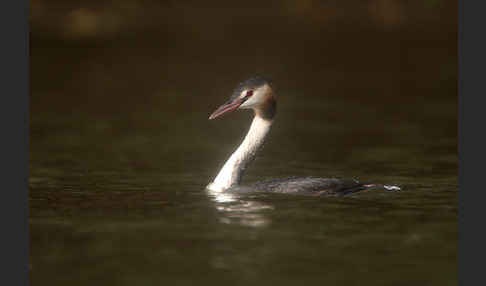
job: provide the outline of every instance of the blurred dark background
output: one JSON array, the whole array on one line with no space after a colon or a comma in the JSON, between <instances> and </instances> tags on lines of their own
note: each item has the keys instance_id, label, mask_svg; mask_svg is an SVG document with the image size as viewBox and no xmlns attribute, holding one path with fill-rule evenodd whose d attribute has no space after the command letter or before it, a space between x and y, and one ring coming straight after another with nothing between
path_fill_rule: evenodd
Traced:
<instances>
[{"instance_id":1,"label":"blurred dark background","mask_svg":"<svg viewBox=\"0 0 486 286\"><path fill-rule=\"evenodd\" d=\"M355 132L373 132L365 137L384 136L380 131L403 127L415 129L395 135L399 142L414 137L413 145L425 140L438 140L456 137L457 61L457 28L456 1L435 0L417 1L385 0L353 1L212 1L208 2L186 1L50 1L32 0L31 5L31 141L34 148L42 143L46 132L67 119L61 114L68 114L73 128L77 127L79 137L89 130L100 130L98 135L109 137L114 131L114 117L122 121L120 129L140 129L149 125L169 134L184 133L191 136L177 140L180 144L208 134L191 127L193 119L203 122L211 111L227 98L237 83L254 74L266 74L274 80L280 96L280 110L291 109L280 115L283 127L301 129L306 124L297 120L318 119L323 123L352 121ZM359 134L353 138L353 145L367 139ZM90 145L94 152L100 137L95 137ZM171 121L163 126L153 126L154 121ZM200 114L183 124L188 114ZM312 130L303 137L313 140ZM99 153L109 152L103 144ZM149 165L150 160L137 159ZM185 148L199 148L194 144ZM243 133L241 128L233 134ZM339 102L333 108L331 102Z\"/></svg>"},{"instance_id":2,"label":"blurred dark background","mask_svg":"<svg viewBox=\"0 0 486 286\"><path fill-rule=\"evenodd\" d=\"M454 97L456 80L456 2L435 0L419 1L381 0L357 1L243 1L239 2L213 1L202 3L195 1L49 1L32 0L31 5L31 22L32 90L34 106L49 95L63 93L55 105L63 110L88 105L94 110L107 101L117 99L115 106L136 97L138 102L148 101L156 95L174 93L192 93L189 109L201 107L192 103L213 101L223 92L227 92L240 80L255 73L269 74L281 88L298 88L301 95L310 94L324 97L342 97L344 93L364 101L391 101L400 113L400 104L413 101L420 105L419 97ZM450 86L450 92L445 94L424 91L438 88L444 85ZM98 104L89 104L90 100L96 100Z\"/></svg>"}]
</instances>

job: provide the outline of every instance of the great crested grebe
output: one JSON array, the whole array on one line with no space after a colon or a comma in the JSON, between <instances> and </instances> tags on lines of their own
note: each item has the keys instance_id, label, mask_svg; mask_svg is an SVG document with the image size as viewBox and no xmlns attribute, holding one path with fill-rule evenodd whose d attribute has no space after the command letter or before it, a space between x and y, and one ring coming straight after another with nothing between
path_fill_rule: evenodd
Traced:
<instances>
[{"instance_id":1,"label":"great crested grebe","mask_svg":"<svg viewBox=\"0 0 486 286\"><path fill-rule=\"evenodd\" d=\"M373 188L379 188L387 190L399 190L399 187L383 185L361 183L355 180L346 180L334 178L294 177L261 181L243 188L239 185L245 170L255 157L258 151L262 146L269 132L276 113L276 95L269 80L264 77L257 76L249 79L239 84L233 93L230 99L210 115L209 120L214 119L237 109L253 109L255 115L249 130L242 143L226 162L214 180L206 188L212 191L219 192L249 190L310 195L343 195Z\"/></svg>"}]
</instances>

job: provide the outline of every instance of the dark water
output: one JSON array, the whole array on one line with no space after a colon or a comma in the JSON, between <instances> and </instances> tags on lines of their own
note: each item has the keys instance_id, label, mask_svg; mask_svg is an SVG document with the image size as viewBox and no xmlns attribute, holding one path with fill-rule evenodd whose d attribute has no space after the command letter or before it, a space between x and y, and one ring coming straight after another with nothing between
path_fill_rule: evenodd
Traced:
<instances>
[{"instance_id":1,"label":"dark water","mask_svg":"<svg viewBox=\"0 0 486 286\"><path fill-rule=\"evenodd\" d=\"M355 17L357 22L319 22L314 18L297 18L285 24L279 11L225 10L215 19L206 7L184 6L184 21L179 17L183 8L173 7L157 25L136 27L124 32L75 38L61 36L34 21L31 36L30 230L31 234L31 277L33 285L277 285L457 285L457 193L456 32L450 6L423 8L432 20L411 17L402 25L385 28ZM244 182L292 175L337 176L402 186L402 192L366 192L342 198L321 198L252 193L241 197L208 194L204 189L243 137L252 118L250 112L240 112L216 121L207 121L209 114L228 97L236 83L257 71L273 76L279 98L276 122L264 149L245 176ZM244 13L252 15L251 27L243 26ZM235 23L228 27L231 16Z\"/></svg>"}]
</instances>

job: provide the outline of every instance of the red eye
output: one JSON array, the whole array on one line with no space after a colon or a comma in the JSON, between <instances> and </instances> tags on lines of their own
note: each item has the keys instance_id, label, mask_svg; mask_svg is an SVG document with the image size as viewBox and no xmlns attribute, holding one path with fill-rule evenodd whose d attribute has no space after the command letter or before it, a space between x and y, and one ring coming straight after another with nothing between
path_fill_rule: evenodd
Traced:
<instances>
[{"instance_id":1,"label":"red eye","mask_svg":"<svg viewBox=\"0 0 486 286\"><path fill-rule=\"evenodd\" d=\"M253 90L248 90L245 96L245 97L249 97L253 95Z\"/></svg>"}]
</instances>

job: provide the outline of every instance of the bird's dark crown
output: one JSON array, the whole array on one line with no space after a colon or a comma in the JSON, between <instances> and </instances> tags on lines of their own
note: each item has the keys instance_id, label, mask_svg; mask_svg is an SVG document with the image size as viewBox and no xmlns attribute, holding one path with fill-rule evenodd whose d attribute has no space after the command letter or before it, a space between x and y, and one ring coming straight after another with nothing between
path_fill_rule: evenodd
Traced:
<instances>
[{"instance_id":1,"label":"bird's dark crown","mask_svg":"<svg viewBox=\"0 0 486 286\"><path fill-rule=\"evenodd\" d=\"M254 76L240 83L239 84L235 89L232 94L229 100L233 100L239 97L244 90L252 89L256 89L266 84L267 84L271 85L271 81L268 77L262 76Z\"/></svg>"}]
</instances>

